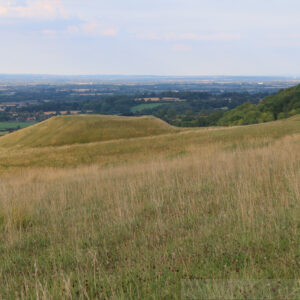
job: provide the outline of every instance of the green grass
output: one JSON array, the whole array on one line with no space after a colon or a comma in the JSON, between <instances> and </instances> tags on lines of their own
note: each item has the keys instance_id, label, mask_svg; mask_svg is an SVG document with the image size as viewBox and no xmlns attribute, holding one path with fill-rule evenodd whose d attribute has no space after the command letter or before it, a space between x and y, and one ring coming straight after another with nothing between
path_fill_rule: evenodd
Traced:
<instances>
[{"instance_id":1,"label":"green grass","mask_svg":"<svg viewBox=\"0 0 300 300\"><path fill-rule=\"evenodd\" d=\"M134 113L143 111L148 109L152 109L154 108L163 105L160 103L143 103L145 104L140 104L135 106L131 108L131 112Z\"/></svg>"},{"instance_id":2,"label":"green grass","mask_svg":"<svg viewBox=\"0 0 300 300\"><path fill-rule=\"evenodd\" d=\"M30 127L5 136L0 139L0 147L35 147L58 146L96 142L100 142L119 139L159 135L177 131L176 129L163 121L154 117L125 117L115 116L93 115L81 115L77 116L64 116L54 117L46 121L42 122Z\"/></svg>"},{"instance_id":3,"label":"green grass","mask_svg":"<svg viewBox=\"0 0 300 300\"><path fill-rule=\"evenodd\" d=\"M11 129L25 128L35 124L37 122L19 122L10 121L6 122L0 122L0 131L5 130L5 131Z\"/></svg>"}]
</instances>

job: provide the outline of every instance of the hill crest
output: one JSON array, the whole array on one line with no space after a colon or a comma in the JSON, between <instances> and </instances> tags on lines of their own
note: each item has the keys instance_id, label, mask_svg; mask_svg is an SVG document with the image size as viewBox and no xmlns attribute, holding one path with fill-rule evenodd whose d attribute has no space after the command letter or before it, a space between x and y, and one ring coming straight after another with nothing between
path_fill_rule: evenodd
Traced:
<instances>
[{"instance_id":1,"label":"hill crest","mask_svg":"<svg viewBox=\"0 0 300 300\"><path fill-rule=\"evenodd\" d=\"M12 133L0 138L0 147L39 147L60 146L114 140L126 138L133 138L150 136L176 132L175 128L160 119L151 116L135 117L110 116L106 115L78 115L76 116L58 116L24 129Z\"/></svg>"}]
</instances>

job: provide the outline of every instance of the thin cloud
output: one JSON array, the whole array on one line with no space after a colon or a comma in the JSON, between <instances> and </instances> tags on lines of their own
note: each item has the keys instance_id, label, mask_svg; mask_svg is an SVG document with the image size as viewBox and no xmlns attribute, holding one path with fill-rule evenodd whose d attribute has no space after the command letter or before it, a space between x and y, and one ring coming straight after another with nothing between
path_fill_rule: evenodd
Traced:
<instances>
[{"instance_id":1,"label":"thin cloud","mask_svg":"<svg viewBox=\"0 0 300 300\"><path fill-rule=\"evenodd\" d=\"M56 33L56 30L48 29L46 29L41 32L45 35L51 36L56 35L57 31Z\"/></svg>"},{"instance_id":2,"label":"thin cloud","mask_svg":"<svg viewBox=\"0 0 300 300\"><path fill-rule=\"evenodd\" d=\"M80 30L78 26L74 25L70 25L72 26L68 26L66 30L66 33L71 34L78 34Z\"/></svg>"},{"instance_id":3,"label":"thin cloud","mask_svg":"<svg viewBox=\"0 0 300 300\"><path fill-rule=\"evenodd\" d=\"M192 49L193 48L188 45L182 44L174 44L172 47L172 51L177 52L182 52L191 51Z\"/></svg>"},{"instance_id":4,"label":"thin cloud","mask_svg":"<svg viewBox=\"0 0 300 300\"><path fill-rule=\"evenodd\" d=\"M102 35L105 36L116 36L118 33L118 29L114 28L105 28L107 29L103 29L101 32Z\"/></svg>"},{"instance_id":5,"label":"thin cloud","mask_svg":"<svg viewBox=\"0 0 300 300\"><path fill-rule=\"evenodd\" d=\"M68 15L64 8L61 0L37 0L31 1L27 0L24 5L15 5L8 1L5 2L0 0L0 13L1 17L14 18L43 19L66 18Z\"/></svg>"},{"instance_id":6,"label":"thin cloud","mask_svg":"<svg viewBox=\"0 0 300 300\"><path fill-rule=\"evenodd\" d=\"M103 24L101 24L97 22L86 22L86 23L78 25L79 26L71 26L67 28L67 33L73 34L88 35L97 37L98 36L110 36L112 37L117 35L119 31L120 30L116 27L107 26Z\"/></svg>"},{"instance_id":7,"label":"thin cloud","mask_svg":"<svg viewBox=\"0 0 300 300\"><path fill-rule=\"evenodd\" d=\"M157 34L152 32L152 33L141 34L137 34L136 37L140 39L150 40L173 41L187 40L194 41L219 41L234 40L241 39L241 35L236 33L221 33L205 34L187 33L183 33L179 34L177 33Z\"/></svg>"},{"instance_id":8,"label":"thin cloud","mask_svg":"<svg viewBox=\"0 0 300 300\"><path fill-rule=\"evenodd\" d=\"M8 10L5 6L0 6L0 17L2 15L3 16L7 14Z\"/></svg>"}]
</instances>

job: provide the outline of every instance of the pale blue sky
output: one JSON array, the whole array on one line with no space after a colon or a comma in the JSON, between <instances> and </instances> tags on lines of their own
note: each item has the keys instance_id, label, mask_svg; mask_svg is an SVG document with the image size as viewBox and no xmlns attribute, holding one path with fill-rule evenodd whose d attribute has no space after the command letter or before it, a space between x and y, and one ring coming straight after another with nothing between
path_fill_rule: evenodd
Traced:
<instances>
[{"instance_id":1,"label":"pale blue sky","mask_svg":"<svg viewBox=\"0 0 300 300\"><path fill-rule=\"evenodd\" d=\"M300 0L294 0L109 0L0 0L0 73L87 74L146 74L169 75L300 75Z\"/></svg>"}]
</instances>

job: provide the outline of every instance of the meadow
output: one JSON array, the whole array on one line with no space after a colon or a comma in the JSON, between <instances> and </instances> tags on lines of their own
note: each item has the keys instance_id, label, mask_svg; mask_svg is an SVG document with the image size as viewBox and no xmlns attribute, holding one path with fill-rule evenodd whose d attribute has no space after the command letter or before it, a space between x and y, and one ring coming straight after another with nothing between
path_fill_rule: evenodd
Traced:
<instances>
[{"instance_id":1,"label":"meadow","mask_svg":"<svg viewBox=\"0 0 300 300\"><path fill-rule=\"evenodd\" d=\"M207 290L206 298L223 299L299 299L300 251L299 221L300 209L300 117L296 116L285 120L242 127L173 130L154 135L84 143L72 143L62 146L32 145L32 141L19 136L19 147L13 148L9 142L0 145L0 299L185 299L185 284L199 283L205 280L241 280L245 287L237 286ZM200 299L195 288L189 298ZM266 284L255 286L253 280L263 280Z\"/></svg>"}]
</instances>

